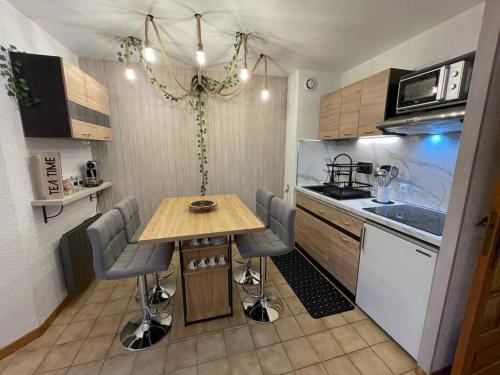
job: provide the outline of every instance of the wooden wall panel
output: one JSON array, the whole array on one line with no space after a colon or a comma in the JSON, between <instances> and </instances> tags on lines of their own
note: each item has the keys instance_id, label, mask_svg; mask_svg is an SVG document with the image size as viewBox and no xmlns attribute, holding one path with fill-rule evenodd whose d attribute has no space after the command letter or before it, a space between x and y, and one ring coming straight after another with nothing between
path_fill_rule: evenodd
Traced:
<instances>
[{"instance_id":1,"label":"wooden wall panel","mask_svg":"<svg viewBox=\"0 0 500 375\"><path fill-rule=\"evenodd\" d=\"M144 72L136 66L137 79L131 82L125 78L123 64L117 62L91 59L81 59L79 67L108 87L111 109L111 125L113 129L113 142L105 143L93 142L92 149L93 158L98 161L102 178L114 182L113 188L102 197L100 209L106 210L123 197L132 195L138 198L143 220L149 220L163 197L193 195L199 193L199 180L194 115L187 101L175 103L168 101L151 85ZM266 186L279 196L283 195L286 113L287 78L269 77L270 99L264 103L260 98L262 77L255 77L236 95L230 98L210 97L206 98L206 119L208 127L209 182L207 194L236 193L251 209L255 206L254 197L257 187ZM155 74L170 87L177 87L164 68L154 67ZM190 69L175 69L183 82L189 82L195 71ZM209 74L214 77L220 77L220 73Z\"/></svg>"}]
</instances>

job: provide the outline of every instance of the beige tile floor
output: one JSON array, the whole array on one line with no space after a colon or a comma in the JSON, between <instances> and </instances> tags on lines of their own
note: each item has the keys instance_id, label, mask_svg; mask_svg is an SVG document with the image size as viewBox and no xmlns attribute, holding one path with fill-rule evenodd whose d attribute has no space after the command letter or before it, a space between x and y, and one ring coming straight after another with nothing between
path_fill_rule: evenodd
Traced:
<instances>
[{"instance_id":1,"label":"beige tile floor","mask_svg":"<svg viewBox=\"0 0 500 375\"><path fill-rule=\"evenodd\" d=\"M272 324L254 324L249 322L239 326L178 340L165 339L150 350L135 353L125 351L118 342L119 331L128 320L137 313L138 307L134 299L135 279L116 281L95 281L81 296L74 298L71 302L42 336L21 349L0 361L0 375L27 375L34 374L57 375L161 375L165 374L180 375L230 374L235 375L286 374L309 375L392 375L396 374L415 375L415 362L359 309L315 320L307 312L272 262L268 262L268 289L282 298L285 312L282 318ZM241 299L245 295L242 289L238 288ZM174 264L178 265L178 257L174 256ZM175 303L182 303L178 298Z\"/></svg>"}]
</instances>

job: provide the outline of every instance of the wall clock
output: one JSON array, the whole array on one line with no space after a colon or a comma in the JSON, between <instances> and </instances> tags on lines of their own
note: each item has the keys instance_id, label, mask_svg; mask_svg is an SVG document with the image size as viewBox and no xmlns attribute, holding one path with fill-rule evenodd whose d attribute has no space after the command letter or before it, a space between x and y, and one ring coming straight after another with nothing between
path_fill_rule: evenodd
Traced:
<instances>
[{"instance_id":1,"label":"wall clock","mask_svg":"<svg viewBox=\"0 0 500 375\"><path fill-rule=\"evenodd\" d=\"M304 83L305 87L308 91L313 91L317 88L318 84L317 79L313 77L309 77L311 78L307 78Z\"/></svg>"}]
</instances>

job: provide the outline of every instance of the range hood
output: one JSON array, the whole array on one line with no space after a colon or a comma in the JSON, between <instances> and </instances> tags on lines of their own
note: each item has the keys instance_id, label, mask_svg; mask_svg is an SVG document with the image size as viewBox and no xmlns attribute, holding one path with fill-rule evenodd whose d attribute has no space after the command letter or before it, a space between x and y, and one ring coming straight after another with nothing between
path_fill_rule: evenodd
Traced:
<instances>
[{"instance_id":1,"label":"range hood","mask_svg":"<svg viewBox=\"0 0 500 375\"><path fill-rule=\"evenodd\" d=\"M435 110L426 112L414 113L409 115L393 117L385 121L376 127L386 134L416 135L423 134L439 134L453 132L459 132L462 130L463 120L465 113L465 105L448 108Z\"/></svg>"}]
</instances>

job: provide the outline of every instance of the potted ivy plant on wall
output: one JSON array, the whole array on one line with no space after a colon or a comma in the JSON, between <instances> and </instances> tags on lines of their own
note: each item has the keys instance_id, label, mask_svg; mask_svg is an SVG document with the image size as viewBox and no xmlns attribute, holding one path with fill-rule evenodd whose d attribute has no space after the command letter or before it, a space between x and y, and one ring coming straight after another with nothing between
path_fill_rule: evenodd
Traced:
<instances>
[{"instance_id":1,"label":"potted ivy plant on wall","mask_svg":"<svg viewBox=\"0 0 500 375\"><path fill-rule=\"evenodd\" d=\"M6 47L0 44L0 76L4 78L7 95L14 98L28 106L33 106L39 104L42 100L34 96L31 91L27 81L22 75L22 63L19 61L11 58L10 52L19 52L17 48L13 45Z\"/></svg>"}]
</instances>

